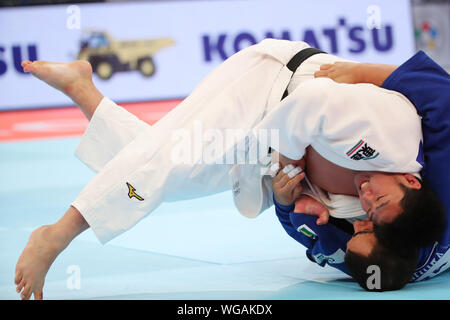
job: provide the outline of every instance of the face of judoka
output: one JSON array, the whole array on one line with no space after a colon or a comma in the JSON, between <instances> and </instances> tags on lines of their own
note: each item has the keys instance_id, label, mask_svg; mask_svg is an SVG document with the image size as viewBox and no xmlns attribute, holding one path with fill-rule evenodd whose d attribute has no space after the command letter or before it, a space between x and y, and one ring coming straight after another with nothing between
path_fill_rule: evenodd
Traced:
<instances>
[{"instance_id":1,"label":"face of judoka","mask_svg":"<svg viewBox=\"0 0 450 320\"><path fill-rule=\"evenodd\" d=\"M355 221L353 225L355 232L352 237L347 243L347 250L348 250L366 257L370 254L377 241L377 239L374 233L373 222L367 219L362 221Z\"/></svg>"},{"instance_id":2,"label":"face of judoka","mask_svg":"<svg viewBox=\"0 0 450 320\"><path fill-rule=\"evenodd\" d=\"M403 208L401 206L401 202L404 196L404 187L409 188L420 189L421 185L418 179L409 173L404 174L392 173L368 172L363 172L355 175L354 181L356 186L363 210L367 213L370 220L377 224L391 223L397 216L403 212Z\"/></svg>"}]
</instances>

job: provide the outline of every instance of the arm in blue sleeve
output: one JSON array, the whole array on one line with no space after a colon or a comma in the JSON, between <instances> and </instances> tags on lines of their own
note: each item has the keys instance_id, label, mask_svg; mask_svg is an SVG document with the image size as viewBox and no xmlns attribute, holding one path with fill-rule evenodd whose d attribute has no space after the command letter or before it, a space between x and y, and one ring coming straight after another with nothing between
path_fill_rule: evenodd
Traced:
<instances>
[{"instance_id":1,"label":"arm in blue sleeve","mask_svg":"<svg viewBox=\"0 0 450 320\"><path fill-rule=\"evenodd\" d=\"M406 96L415 106L419 114L422 118L423 124L426 128L428 136L437 133L439 137L443 131L449 131L450 123L450 78L449 74L422 51L420 51L399 67L384 81L382 87L399 92ZM431 136L426 139L432 138L431 143L435 142L436 138L434 140Z\"/></svg>"},{"instance_id":2,"label":"arm in blue sleeve","mask_svg":"<svg viewBox=\"0 0 450 320\"><path fill-rule=\"evenodd\" d=\"M413 103L422 119L423 140L423 156L425 165L421 173L424 180L428 182L446 207L447 215L447 230L437 248L422 248L419 260L419 266L427 267L426 261L434 259L429 254L441 250L440 255L444 256L450 244L450 168L448 164L450 156L450 75L421 50L407 61L396 69L384 82L382 87L402 93Z\"/></svg>"},{"instance_id":3,"label":"arm in blue sleeve","mask_svg":"<svg viewBox=\"0 0 450 320\"><path fill-rule=\"evenodd\" d=\"M311 215L300 213L293 213L294 205L290 206L283 206L277 203L274 198L274 203L277 216L285 231L294 239L307 248L306 255L311 261L323 266L327 264L347 274L349 274L344 262L347 241L351 238L351 235L339 229L332 225L328 224L320 226L316 225L316 221L317 217Z\"/></svg>"},{"instance_id":4,"label":"arm in blue sleeve","mask_svg":"<svg viewBox=\"0 0 450 320\"><path fill-rule=\"evenodd\" d=\"M427 112L448 114L449 109L448 104L450 96L449 88L450 82L450 78L449 74L422 51L420 51L400 66L383 82L382 87L399 92L406 96L416 107L419 114L423 117L427 116ZM435 118L430 115L429 118Z\"/></svg>"},{"instance_id":5,"label":"arm in blue sleeve","mask_svg":"<svg viewBox=\"0 0 450 320\"><path fill-rule=\"evenodd\" d=\"M450 75L423 52L421 50L399 67L387 78L383 84L384 88L399 92L406 96L414 105L422 118L423 142L423 153L425 165L422 171L422 177L430 184L446 207L448 213L450 208L450 167L448 164L450 156ZM448 239L450 242L450 235Z\"/></svg>"},{"instance_id":6,"label":"arm in blue sleeve","mask_svg":"<svg viewBox=\"0 0 450 320\"><path fill-rule=\"evenodd\" d=\"M275 198L273 199L275 208L276 214L281 224L285 230L291 237L295 239L296 231L290 220L290 212L294 211L295 205L288 206L284 206L276 202Z\"/></svg>"}]
</instances>

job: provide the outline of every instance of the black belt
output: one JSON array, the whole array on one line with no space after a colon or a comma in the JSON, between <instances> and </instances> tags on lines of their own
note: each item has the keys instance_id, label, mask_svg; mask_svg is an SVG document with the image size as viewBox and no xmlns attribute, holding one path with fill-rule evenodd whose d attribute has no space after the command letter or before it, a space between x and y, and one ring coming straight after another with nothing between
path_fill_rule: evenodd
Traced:
<instances>
[{"instance_id":1,"label":"black belt","mask_svg":"<svg viewBox=\"0 0 450 320\"><path fill-rule=\"evenodd\" d=\"M286 65L287 68L294 74L298 67L307 59L313 55L320 53L326 53L316 48L310 47L300 51L295 55L291 58L291 59ZM288 94L288 92L287 87L281 99L282 101Z\"/></svg>"},{"instance_id":2,"label":"black belt","mask_svg":"<svg viewBox=\"0 0 450 320\"><path fill-rule=\"evenodd\" d=\"M287 68L291 71L292 71L292 77L297 69L304 61L313 55L320 53L326 53L314 47L308 47L310 48L303 49L293 56L290 60L286 65ZM282 101L288 94L288 89L286 88L281 99ZM270 154L272 150L270 146L268 152Z\"/></svg>"}]
</instances>

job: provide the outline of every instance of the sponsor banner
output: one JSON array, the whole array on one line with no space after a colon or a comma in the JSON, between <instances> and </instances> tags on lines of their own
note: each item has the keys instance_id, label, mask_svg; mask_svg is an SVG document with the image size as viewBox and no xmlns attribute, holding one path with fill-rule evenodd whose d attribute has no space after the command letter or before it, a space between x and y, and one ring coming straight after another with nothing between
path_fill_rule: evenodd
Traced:
<instances>
[{"instance_id":1,"label":"sponsor banner","mask_svg":"<svg viewBox=\"0 0 450 320\"><path fill-rule=\"evenodd\" d=\"M424 51L438 63L449 71L450 69L450 3L442 3L440 4L415 5L413 8L414 18L414 31L417 48Z\"/></svg>"},{"instance_id":2,"label":"sponsor banner","mask_svg":"<svg viewBox=\"0 0 450 320\"><path fill-rule=\"evenodd\" d=\"M388 1L362 0L328 0L316 1L279 0L275 1L207 1L132 3L106 3L75 5L60 5L1 9L0 14L0 109L18 109L74 105L68 98L41 82L22 72L21 61L26 59L68 62L77 59L85 59L91 62L95 72L94 81L102 93L118 102L174 99L186 97L211 70L234 53L268 37L304 41L327 52L353 60L399 64L414 54L414 37L409 0Z\"/></svg>"}]
</instances>

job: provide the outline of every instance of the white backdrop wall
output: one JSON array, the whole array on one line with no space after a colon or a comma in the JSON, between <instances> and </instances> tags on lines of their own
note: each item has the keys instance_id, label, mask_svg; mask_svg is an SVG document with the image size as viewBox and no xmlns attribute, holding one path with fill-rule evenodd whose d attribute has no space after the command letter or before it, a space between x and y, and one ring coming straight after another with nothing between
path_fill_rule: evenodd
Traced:
<instances>
[{"instance_id":1,"label":"white backdrop wall","mask_svg":"<svg viewBox=\"0 0 450 320\"><path fill-rule=\"evenodd\" d=\"M399 64L414 54L414 38L409 0L339 0L303 1L299 0L245 1L228 1L153 2L84 4L73 7L61 5L1 9L0 14L0 110L62 106L74 104L67 98L29 75L21 72L20 61L24 59L35 59L66 62L76 59L80 46L80 40L85 30L97 30L106 31L119 40L171 38L175 44L158 52L154 56L157 72L151 77L143 77L138 71L115 73L108 81L95 77L94 81L104 94L119 102L183 98L216 66L237 51L269 37L306 41L323 50L352 60Z\"/></svg>"}]
</instances>

